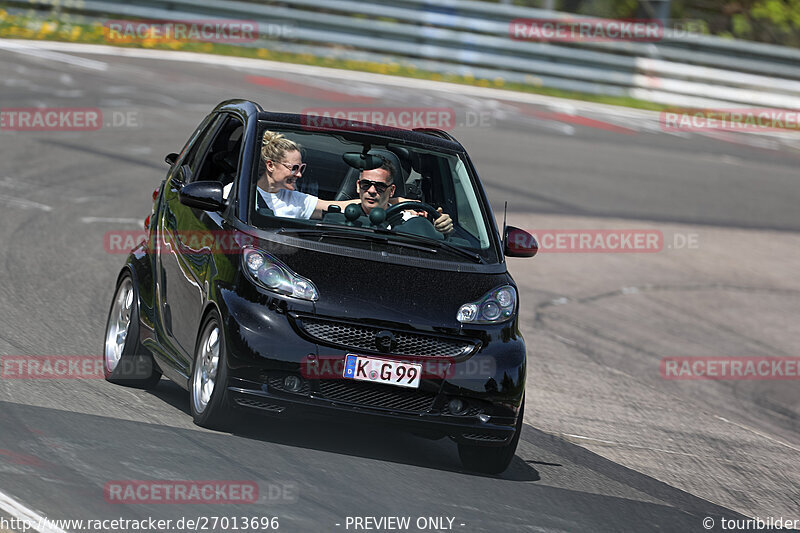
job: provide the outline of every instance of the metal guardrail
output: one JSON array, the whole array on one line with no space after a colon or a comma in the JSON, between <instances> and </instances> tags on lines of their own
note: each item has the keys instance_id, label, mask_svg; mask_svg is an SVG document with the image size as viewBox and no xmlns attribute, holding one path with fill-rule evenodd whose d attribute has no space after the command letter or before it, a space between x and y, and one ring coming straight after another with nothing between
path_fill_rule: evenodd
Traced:
<instances>
[{"instance_id":1,"label":"metal guardrail","mask_svg":"<svg viewBox=\"0 0 800 533\"><path fill-rule=\"evenodd\" d=\"M575 17L569 14L470 0L381 0L365 3L352 0L283 0L276 5L246 1L222 0L136 0L131 3L97 0L78 0L69 10L96 18L134 18L176 20L222 19L257 20L264 36L277 24L287 24L292 30L280 39L265 39L241 44L274 50L379 62L393 62L444 74L458 74L595 94L629 96L673 105L694 106L747 105L751 106L800 109L800 50L772 45L724 39L716 37L678 33L666 28L660 42L588 42L561 44L512 40L509 30L513 18L544 19ZM53 0L11 1L4 4L20 7L50 9Z\"/></svg>"}]
</instances>

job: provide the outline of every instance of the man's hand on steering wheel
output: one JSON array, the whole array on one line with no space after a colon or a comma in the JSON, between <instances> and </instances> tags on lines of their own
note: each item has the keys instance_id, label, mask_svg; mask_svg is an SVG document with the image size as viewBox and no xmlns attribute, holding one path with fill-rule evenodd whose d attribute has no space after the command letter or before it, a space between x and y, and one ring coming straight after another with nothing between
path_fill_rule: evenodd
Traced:
<instances>
[{"instance_id":1,"label":"man's hand on steering wheel","mask_svg":"<svg viewBox=\"0 0 800 533\"><path fill-rule=\"evenodd\" d=\"M450 216L442 212L442 208L436 209L429 205L423 202L413 201L408 201L395 204L389 207L386 211L386 219L387 223L394 225L398 223L396 219L401 217L403 211L411 210L412 211L423 211L428 215L428 219L432 222L436 230L445 235L451 233L454 229L452 220Z\"/></svg>"},{"instance_id":2,"label":"man's hand on steering wheel","mask_svg":"<svg viewBox=\"0 0 800 533\"><path fill-rule=\"evenodd\" d=\"M436 230L445 235L451 234L454 230L453 222L449 214L444 214L440 206L437 210L441 214L433 223Z\"/></svg>"}]
</instances>

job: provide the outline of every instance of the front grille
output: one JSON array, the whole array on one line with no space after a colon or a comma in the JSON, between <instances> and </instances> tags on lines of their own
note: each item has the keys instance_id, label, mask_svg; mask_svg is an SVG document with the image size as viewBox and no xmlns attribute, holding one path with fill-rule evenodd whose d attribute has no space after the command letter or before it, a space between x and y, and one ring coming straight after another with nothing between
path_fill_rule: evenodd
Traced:
<instances>
[{"instance_id":1,"label":"front grille","mask_svg":"<svg viewBox=\"0 0 800 533\"><path fill-rule=\"evenodd\" d=\"M345 402L370 407L418 412L429 412L435 398L435 394L425 392L414 389L404 389L372 383L343 380L320 380L319 387L321 394L330 400Z\"/></svg>"},{"instance_id":2,"label":"front grille","mask_svg":"<svg viewBox=\"0 0 800 533\"><path fill-rule=\"evenodd\" d=\"M463 438L477 441L490 442L500 442L504 441L508 438L504 436L499 436L487 434L463 434Z\"/></svg>"},{"instance_id":3,"label":"front grille","mask_svg":"<svg viewBox=\"0 0 800 533\"><path fill-rule=\"evenodd\" d=\"M330 344L356 351L364 351L377 352L375 336L384 329L376 327L366 326L334 321L303 317L299 320L301 328L318 343ZM459 357L472 353L476 347L476 343L471 341L461 341L414 333L399 331L393 331L397 344L389 353L399 355L429 357Z\"/></svg>"}]
</instances>

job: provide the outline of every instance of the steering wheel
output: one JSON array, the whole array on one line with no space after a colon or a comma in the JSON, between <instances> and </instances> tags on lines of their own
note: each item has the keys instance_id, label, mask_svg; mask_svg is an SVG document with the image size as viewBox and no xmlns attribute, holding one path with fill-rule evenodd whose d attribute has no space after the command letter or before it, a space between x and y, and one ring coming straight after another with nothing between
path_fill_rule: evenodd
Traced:
<instances>
[{"instance_id":1,"label":"steering wheel","mask_svg":"<svg viewBox=\"0 0 800 533\"><path fill-rule=\"evenodd\" d=\"M386 223L394 227L402 220L402 212L406 210L424 210L427 214L430 221L438 219L442 214L437 211L434 207L426 203L415 201L410 201L396 204L386 209Z\"/></svg>"}]
</instances>

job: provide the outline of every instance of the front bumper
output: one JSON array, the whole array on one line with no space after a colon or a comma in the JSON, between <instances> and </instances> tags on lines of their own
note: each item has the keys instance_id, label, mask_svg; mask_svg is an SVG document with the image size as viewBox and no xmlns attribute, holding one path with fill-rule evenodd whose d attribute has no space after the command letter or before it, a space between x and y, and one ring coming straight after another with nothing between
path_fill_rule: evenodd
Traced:
<instances>
[{"instance_id":1,"label":"front bumper","mask_svg":"<svg viewBox=\"0 0 800 533\"><path fill-rule=\"evenodd\" d=\"M309 380L304 382L305 387L298 392L283 391L274 385L282 380L277 376L271 376L266 383L238 378L230 379L228 389L233 405L238 408L270 415L289 414L293 416L310 417L316 416L359 419L399 427L434 438L448 436L459 442L488 446L500 446L508 443L515 433L516 416L504 417L485 415L488 405L482 409L473 401L471 410L459 415L449 413L446 395L419 390L408 393L405 400L393 395L406 390L395 391L393 386L359 382L326 384ZM392 403L403 406L423 408L429 394L432 404L423 411L393 407ZM385 393L381 399L381 388Z\"/></svg>"},{"instance_id":2,"label":"front bumper","mask_svg":"<svg viewBox=\"0 0 800 533\"><path fill-rule=\"evenodd\" d=\"M276 298L254 301L228 293L222 311L228 349L229 378L228 389L234 406L264 413L308 415L366 417L408 427L414 432L439 436L449 436L459 441L489 446L506 444L513 435L525 386L525 345L514 322L468 331L438 326L418 327L393 322L362 319L347 321L315 315L306 309L289 308ZM349 380L342 377L343 363L347 353L392 359L433 362L423 370L419 389L409 389L390 385ZM397 338L396 353L381 354L375 351L372 334L389 329ZM290 390L283 382L288 375L303 383L297 390ZM456 412L450 408L453 399L459 399L465 406Z\"/></svg>"}]
</instances>

